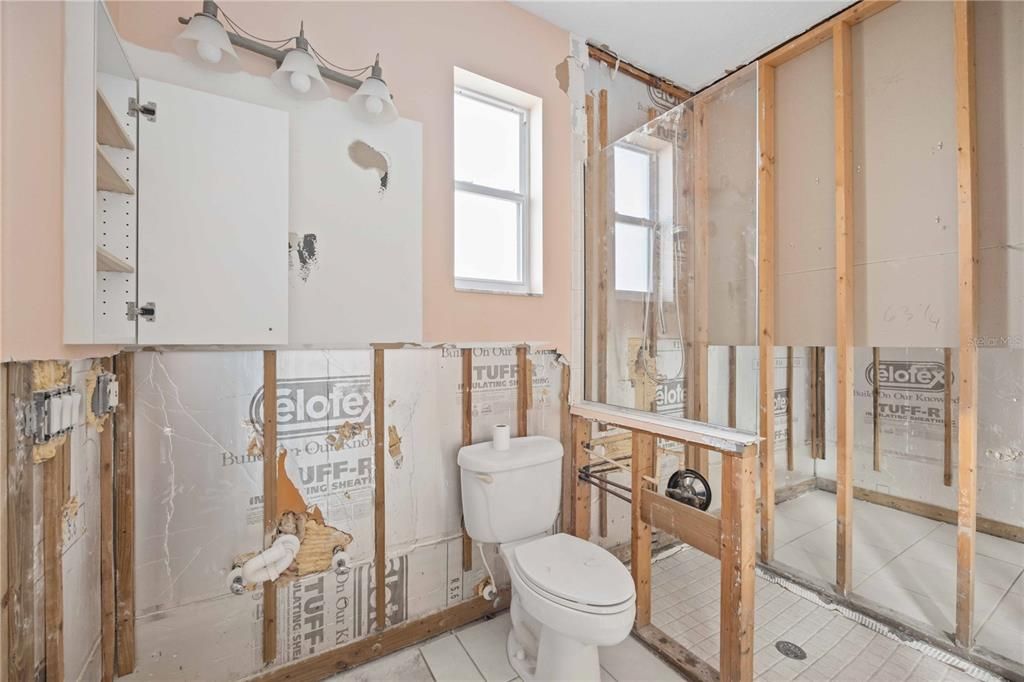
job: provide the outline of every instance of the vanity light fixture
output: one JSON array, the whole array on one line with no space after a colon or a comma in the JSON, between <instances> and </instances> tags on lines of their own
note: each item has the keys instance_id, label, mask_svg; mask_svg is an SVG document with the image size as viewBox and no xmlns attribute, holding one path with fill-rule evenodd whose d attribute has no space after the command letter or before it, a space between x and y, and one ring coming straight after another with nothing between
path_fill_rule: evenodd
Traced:
<instances>
[{"instance_id":1,"label":"vanity light fixture","mask_svg":"<svg viewBox=\"0 0 1024 682\"><path fill-rule=\"evenodd\" d=\"M194 64L222 72L233 72L241 69L241 63L233 48L239 47L272 59L279 67L270 78L274 84L298 98L308 100L322 99L329 94L325 79L345 85L357 91L350 99L354 115L361 120L372 123L387 123L399 118L392 96L383 78L378 54L373 65L352 69L340 67L327 60L306 40L301 23L299 35L279 40L269 40L257 37L241 28L212 0L204 0L201 12L190 18L178 18L185 28L174 42L175 51ZM221 15L231 30L226 30L220 19ZM364 80L358 78L368 72Z\"/></svg>"}]
</instances>

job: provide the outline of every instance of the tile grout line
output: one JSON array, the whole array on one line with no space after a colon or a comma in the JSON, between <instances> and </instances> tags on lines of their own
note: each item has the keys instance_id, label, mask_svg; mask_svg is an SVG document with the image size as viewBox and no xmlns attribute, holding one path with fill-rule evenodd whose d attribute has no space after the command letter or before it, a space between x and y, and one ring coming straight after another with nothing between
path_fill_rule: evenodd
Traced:
<instances>
[{"instance_id":1,"label":"tile grout line","mask_svg":"<svg viewBox=\"0 0 1024 682\"><path fill-rule=\"evenodd\" d=\"M1014 587L1018 582L1024 585L1024 567L1021 571L1013 581L1012 580L1006 590L996 602L992 609L978 626L975 631L975 636L982 631L985 626L991 619L1002 604L1007 600L1007 596L1011 594Z\"/></svg>"},{"instance_id":2,"label":"tile grout line","mask_svg":"<svg viewBox=\"0 0 1024 682\"><path fill-rule=\"evenodd\" d=\"M456 640L477 672L481 680L487 680L482 671L477 664L475 659L458 636L458 634L453 632L452 635Z\"/></svg>"}]
</instances>

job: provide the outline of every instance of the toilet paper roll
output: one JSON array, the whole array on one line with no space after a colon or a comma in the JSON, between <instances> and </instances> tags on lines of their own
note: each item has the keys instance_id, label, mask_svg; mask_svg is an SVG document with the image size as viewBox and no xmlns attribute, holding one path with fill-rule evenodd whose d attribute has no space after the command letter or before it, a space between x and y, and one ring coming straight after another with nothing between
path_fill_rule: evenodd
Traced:
<instances>
[{"instance_id":1,"label":"toilet paper roll","mask_svg":"<svg viewBox=\"0 0 1024 682\"><path fill-rule=\"evenodd\" d=\"M510 444L510 427L506 424L498 424L493 427L492 432L492 448L498 451L505 451L509 450Z\"/></svg>"}]
</instances>

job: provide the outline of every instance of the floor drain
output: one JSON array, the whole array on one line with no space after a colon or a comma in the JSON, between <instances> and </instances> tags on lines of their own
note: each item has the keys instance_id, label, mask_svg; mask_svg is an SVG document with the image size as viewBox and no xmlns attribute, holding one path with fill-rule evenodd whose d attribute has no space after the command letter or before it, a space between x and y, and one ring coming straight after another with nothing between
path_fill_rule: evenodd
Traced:
<instances>
[{"instance_id":1,"label":"floor drain","mask_svg":"<svg viewBox=\"0 0 1024 682\"><path fill-rule=\"evenodd\" d=\"M775 642L775 647L780 653L789 658L799 660L804 660L807 656L806 652L799 646L791 642L782 640Z\"/></svg>"}]
</instances>

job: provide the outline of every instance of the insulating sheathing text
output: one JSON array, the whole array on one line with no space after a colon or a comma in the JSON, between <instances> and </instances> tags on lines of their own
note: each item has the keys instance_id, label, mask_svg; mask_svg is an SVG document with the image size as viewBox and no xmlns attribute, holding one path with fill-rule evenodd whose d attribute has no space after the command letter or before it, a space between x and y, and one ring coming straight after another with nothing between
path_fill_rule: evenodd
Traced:
<instances>
[{"instance_id":1,"label":"insulating sheathing text","mask_svg":"<svg viewBox=\"0 0 1024 682\"><path fill-rule=\"evenodd\" d=\"M141 352L136 358L136 555L138 675L166 679L230 680L259 671L262 589L231 595L226 577L235 561L263 548L262 428L264 408L262 352ZM282 515L303 511L307 530L310 522L350 540L343 548L350 559L348 572L315 571L302 575L295 563L278 581L278 664L295 661L368 636L375 620L374 547L374 438L373 350L303 350L277 352L278 508ZM384 399L387 624L391 626L447 608L472 597L487 574L477 554L471 572L462 571L460 483L456 458L462 436L462 351L454 348L385 350ZM515 347L476 348L473 365L474 440L489 439L491 423L515 423L517 378ZM534 394L530 432L559 438L561 366L554 352L533 352ZM495 547L484 548L499 584L506 581ZM331 541L318 545L316 558L330 558ZM291 516L280 527L290 531Z\"/></svg>"}]
</instances>

